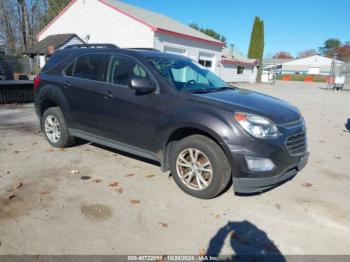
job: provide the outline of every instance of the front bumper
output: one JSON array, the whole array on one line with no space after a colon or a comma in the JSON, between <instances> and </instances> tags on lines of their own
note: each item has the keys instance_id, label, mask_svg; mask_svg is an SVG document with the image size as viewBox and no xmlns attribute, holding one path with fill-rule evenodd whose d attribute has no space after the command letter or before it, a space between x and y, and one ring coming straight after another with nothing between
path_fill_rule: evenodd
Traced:
<instances>
[{"instance_id":1,"label":"front bumper","mask_svg":"<svg viewBox=\"0 0 350 262\"><path fill-rule=\"evenodd\" d=\"M241 141L244 141L239 145L229 144L228 146L230 153L229 159L232 170L233 181L235 192L240 193L255 193L264 191L277 186L284 182L292 179L300 170L304 168L308 161L306 130L302 121L301 123L285 127L278 127L282 133L280 139L264 140L255 139L246 135L241 135ZM251 170L248 166L246 160L246 156L250 156L270 159L275 166L271 171L261 172ZM287 141L293 141L289 138L295 139L297 134L304 134L299 139L304 139L302 143L296 142L296 145L305 145L302 151L298 151L297 154L294 154L294 147L288 147Z\"/></svg>"},{"instance_id":2,"label":"front bumper","mask_svg":"<svg viewBox=\"0 0 350 262\"><path fill-rule=\"evenodd\" d=\"M308 161L308 154L307 154L300 158L300 162L296 164L294 168L292 168L287 171L274 176L264 177L247 178L243 177L235 178L233 180L234 189L236 193L256 193L265 191L273 188L281 184L294 178L298 172L302 170L306 165Z\"/></svg>"}]
</instances>

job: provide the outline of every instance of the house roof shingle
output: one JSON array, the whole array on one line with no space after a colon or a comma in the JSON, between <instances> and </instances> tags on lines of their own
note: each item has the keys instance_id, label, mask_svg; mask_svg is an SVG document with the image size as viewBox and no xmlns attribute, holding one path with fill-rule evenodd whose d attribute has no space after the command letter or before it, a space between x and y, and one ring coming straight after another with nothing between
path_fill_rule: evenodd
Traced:
<instances>
[{"instance_id":1,"label":"house roof shingle","mask_svg":"<svg viewBox=\"0 0 350 262\"><path fill-rule=\"evenodd\" d=\"M52 46L56 49L60 48L61 47L73 38L75 37L79 38L77 35L73 34L58 34L54 35L51 35L46 37L46 38L39 42L34 45L30 48L25 51L24 54L31 55L47 55L48 53L48 46Z\"/></svg>"},{"instance_id":2,"label":"house roof shingle","mask_svg":"<svg viewBox=\"0 0 350 262\"><path fill-rule=\"evenodd\" d=\"M211 42L217 43L219 45L225 45L221 41L211 37L199 31L194 29L171 18L161 14L124 3L118 0L105 0L101 1L114 8L140 21L149 26L153 27L156 32L157 28L161 33L163 30L189 36L196 38L205 40Z\"/></svg>"},{"instance_id":3,"label":"house roof shingle","mask_svg":"<svg viewBox=\"0 0 350 262\"><path fill-rule=\"evenodd\" d=\"M241 54L240 53L230 49L231 48L225 48L223 51L222 59L222 63L225 64L245 65L249 65L253 66L257 65L257 60L255 59L249 59L245 57Z\"/></svg>"}]
</instances>

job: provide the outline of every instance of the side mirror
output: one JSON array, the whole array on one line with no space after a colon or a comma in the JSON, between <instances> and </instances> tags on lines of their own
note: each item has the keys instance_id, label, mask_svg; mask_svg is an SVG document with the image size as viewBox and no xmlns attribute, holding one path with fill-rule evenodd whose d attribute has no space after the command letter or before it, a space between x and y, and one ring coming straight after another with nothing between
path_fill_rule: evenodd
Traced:
<instances>
[{"instance_id":1,"label":"side mirror","mask_svg":"<svg viewBox=\"0 0 350 262\"><path fill-rule=\"evenodd\" d=\"M151 93L152 92L156 89L154 85L149 79L142 77L132 77L129 81L129 88L134 90L143 92L147 93Z\"/></svg>"}]
</instances>

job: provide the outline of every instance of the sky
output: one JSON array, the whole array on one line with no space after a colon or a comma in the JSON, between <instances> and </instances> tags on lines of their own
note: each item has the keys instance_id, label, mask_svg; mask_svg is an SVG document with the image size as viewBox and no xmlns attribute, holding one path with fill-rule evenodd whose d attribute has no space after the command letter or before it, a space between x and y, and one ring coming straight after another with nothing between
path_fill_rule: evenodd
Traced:
<instances>
[{"instance_id":1,"label":"sky","mask_svg":"<svg viewBox=\"0 0 350 262\"><path fill-rule=\"evenodd\" d=\"M300 52L312 48L317 51L327 38L338 38L343 42L350 41L350 0L293 0L289 1L281 0L123 0L121 1L166 15L180 22L187 24L191 22L197 23L199 26L211 28L215 30L226 37L229 44L235 44L235 49L246 55L248 50L253 21L255 16L259 16L264 20L265 26L265 57L270 57L278 51L286 51L295 56Z\"/></svg>"}]
</instances>

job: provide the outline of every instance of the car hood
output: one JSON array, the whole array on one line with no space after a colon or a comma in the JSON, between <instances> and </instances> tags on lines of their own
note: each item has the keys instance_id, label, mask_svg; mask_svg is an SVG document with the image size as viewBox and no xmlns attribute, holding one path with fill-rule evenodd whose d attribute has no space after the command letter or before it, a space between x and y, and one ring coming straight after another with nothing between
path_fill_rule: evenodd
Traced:
<instances>
[{"instance_id":1,"label":"car hood","mask_svg":"<svg viewBox=\"0 0 350 262\"><path fill-rule=\"evenodd\" d=\"M266 95L248 90L242 89L234 89L225 91L208 93L200 94L192 94L198 99L211 103L231 109L234 111L241 111L256 114L267 118L273 121L278 124L282 124L294 121L300 120L301 116L299 110L292 105L282 100Z\"/></svg>"}]
</instances>

